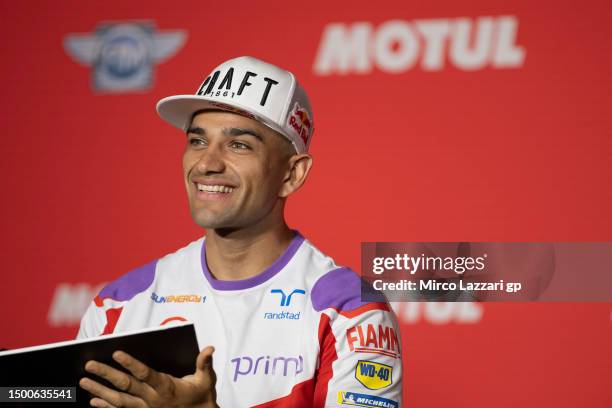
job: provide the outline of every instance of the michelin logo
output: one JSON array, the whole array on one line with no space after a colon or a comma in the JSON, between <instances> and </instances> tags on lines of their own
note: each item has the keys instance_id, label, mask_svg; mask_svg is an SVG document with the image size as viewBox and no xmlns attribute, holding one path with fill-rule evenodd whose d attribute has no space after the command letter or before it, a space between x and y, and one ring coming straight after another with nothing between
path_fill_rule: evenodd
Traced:
<instances>
[{"instance_id":1,"label":"michelin logo","mask_svg":"<svg viewBox=\"0 0 612 408\"><path fill-rule=\"evenodd\" d=\"M372 395L351 392L339 391L338 394L338 404L366 407L398 408L398 403L395 401L381 397Z\"/></svg>"},{"instance_id":2,"label":"michelin logo","mask_svg":"<svg viewBox=\"0 0 612 408\"><path fill-rule=\"evenodd\" d=\"M186 32L181 30L163 31L157 31L154 22L135 22L133 23L105 23L99 24L94 33L70 34L64 38L64 47L67 53L77 62L84 65L93 67L92 80L93 89L97 92L109 92L118 93L148 90L153 85L154 65L161 63L172 57L183 45L187 36Z\"/></svg>"}]
</instances>

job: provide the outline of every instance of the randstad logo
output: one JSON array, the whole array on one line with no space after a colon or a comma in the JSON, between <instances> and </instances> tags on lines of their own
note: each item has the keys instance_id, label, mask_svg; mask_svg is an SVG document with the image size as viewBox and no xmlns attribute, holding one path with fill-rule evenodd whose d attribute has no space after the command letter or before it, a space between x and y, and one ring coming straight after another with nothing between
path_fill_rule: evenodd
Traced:
<instances>
[{"instance_id":1,"label":"randstad logo","mask_svg":"<svg viewBox=\"0 0 612 408\"><path fill-rule=\"evenodd\" d=\"M284 306L282 307L288 306L291 304L292 296L295 294L300 294L304 295L305 291L301 289L293 289L293 291L287 295L286 295L284 291L280 289L273 289L272 288L271 293L277 293L281 294L281 299L280 306Z\"/></svg>"},{"instance_id":2,"label":"randstad logo","mask_svg":"<svg viewBox=\"0 0 612 408\"><path fill-rule=\"evenodd\" d=\"M285 310L280 312L264 312L264 319L271 320L299 320L301 311L294 312ZM290 306L294 295L298 294L305 295L305 290L301 289L293 289L288 295L283 289L272 289L270 293L273 294L280 294L280 307L286 307Z\"/></svg>"},{"instance_id":3,"label":"randstad logo","mask_svg":"<svg viewBox=\"0 0 612 408\"><path fill-rule=\"evenodd\" d=\"M255 358L245 356L235 358L229 361L234 364L233 382L237 382L240 376L260 376L265 375L282 376L286 377L288 376L295 377L304 370L304 363L303 358L300 354L296 357L272 357L268 355Z\"/></svg>"},{"instance_id":4,"label":"randstad logo","mask_svg":"<svg viewBox=\"0 0 612 408\"><path fill-rule=\"evenodd\" d=\"M153 85L154 65L165 61L173 56L183 45L187 35L183 30L157 31L154 22L122 23L105 23L99 24L94 33L68 34L64 40L64 47L68 54L77 62L93 68L92 86L96 92L127 92L147 90Z\"/></svg>"}]
</instances>

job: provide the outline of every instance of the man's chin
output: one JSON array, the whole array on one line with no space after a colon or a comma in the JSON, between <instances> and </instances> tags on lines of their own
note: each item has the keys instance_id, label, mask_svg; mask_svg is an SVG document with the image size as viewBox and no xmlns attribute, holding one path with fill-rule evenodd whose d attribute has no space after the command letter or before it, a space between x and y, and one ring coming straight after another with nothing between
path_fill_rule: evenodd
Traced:
<instances>
[{"instance_id":1,"label":"man's chin","mask_svg":"<svg viewBox=\"0 0 612 408\"><path fill-rule=\"evenodd\" d=\"M192 214L192 218L197 225L207 230L215 230L236 229L235 225L222 217L217 217L208 215L196 214Z\"/></svg>"}]
</instances>

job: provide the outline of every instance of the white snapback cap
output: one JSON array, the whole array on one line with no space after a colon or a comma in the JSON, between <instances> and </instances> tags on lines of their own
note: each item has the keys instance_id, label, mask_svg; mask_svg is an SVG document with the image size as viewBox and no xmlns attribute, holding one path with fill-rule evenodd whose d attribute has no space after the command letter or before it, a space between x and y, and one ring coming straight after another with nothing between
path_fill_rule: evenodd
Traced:
<instances>
[{"instance_id":1,"label":"white snapback cap","mask_svg":"<svg viewBox=\"0 0 612 408\"><path fill-rule=\"evenodd\" d=\"M208 109L218 109L237 113L253 118L286 137L294 146L298 153L307 152L314 129L313 115L307 95L292 73L276 66L249 56L243 56L226 61L215 68L199 87L194 95L177 95L164 98L157 103L157 111L161 118L172 125L185 131L190 126L193 114L198 111Z\"/></svg>"}]
</instances>

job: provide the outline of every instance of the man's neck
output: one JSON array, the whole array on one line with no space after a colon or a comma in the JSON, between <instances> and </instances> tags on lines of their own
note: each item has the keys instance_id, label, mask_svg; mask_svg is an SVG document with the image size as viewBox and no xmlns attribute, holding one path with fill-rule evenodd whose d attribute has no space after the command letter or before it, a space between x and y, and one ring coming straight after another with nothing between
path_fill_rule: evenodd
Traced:
<instances>
[{"instance_id":1,"label":"man's neck","mask_svg":"<svg viewBox=\"0 0 612 408\"><path fill-rule=\"evenodd\" d=\"M254 232L239 230L228 233L220 233L214 230L208 230L206 238L206 259L209 271L217 280L241 280L250 278L259 275L275 262L285 251L296 234L289 229L284 222L277 227L260 232Z\"/></svg>"}]
</instances>

